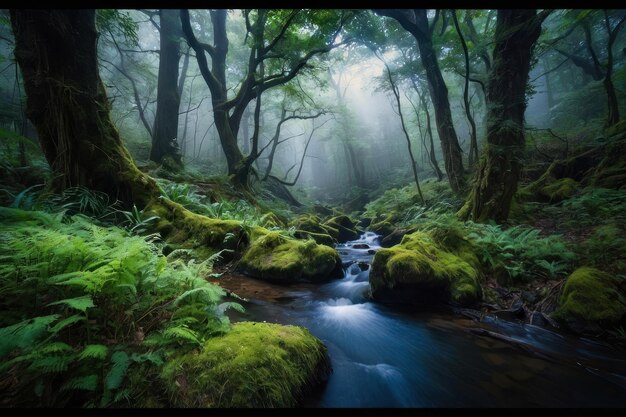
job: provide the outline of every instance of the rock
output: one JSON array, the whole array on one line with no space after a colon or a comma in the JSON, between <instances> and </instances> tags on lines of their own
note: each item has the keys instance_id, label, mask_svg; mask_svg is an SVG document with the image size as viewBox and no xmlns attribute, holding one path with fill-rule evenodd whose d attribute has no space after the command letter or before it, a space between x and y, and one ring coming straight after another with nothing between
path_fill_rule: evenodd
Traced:
<instances>
[{"instance_id":1,"label":"rock","mask_svg":"<svg viewBox=\"0 0 626 417\"><path fill-rule=\"evenodd\" d=\"M376 253L376 250L371 249L367 251L368 254L372 254L372 255Z\"/></svg>"},{"instance_id":2,"label":"rock","mask_svg":"<svg viewBox=\"0 0 626 417\"><path fill-rule=\"evenodd\" d=\"M404 236L408 233L407 229L403 229L395 228L391 233L384 237L381 241L381 247L390 247L399 244L402 240Z\"/></svg>"},{"instance_id":3,"label":"rock","mask_svg":"<svg viewBox=\"0 0 626 417\"><path fill-rule=\"evenodd\" d=\"M369 245L365 244L354 244L352 247L352 248L357 249L369 249L370 247Z\"/></svg>"},{"instance_id":4,"label":"rock","mask_svg":"<svg viewBox=\"0 0 626 417\"><path fill-rule=\"evenodd\" d=\"M404 303L415 304L445 302L450 301L463 305L471 305L482 298L482 291L478 281L478 271L474 264L476 256L471 257L461 250L455 254L449 252L430 235L420 231L405 236L400 244L393 247L380 249L375 255L371 266L370 279L372 297L376 300L391 303ZM463 254L468 258L462 258Z\"/></svg>"},{"instance_id":5,"label":"rock","mask_svg":"<svg viewBox=\"0 0 626 417\"><path fill-rule=\"evenodd\" d=\"M333 213L332 209L320 204L315 204L313 208L314 212L323 216L328 216L333 214Z\"/></svg>"},{"instance_id":6,"label":"rock","mask_svg":"<svg viewBox=\"0 0 626 417\"><path fill-rule=\"evenodd\" d=\"M350 275L355 275L361 272L361 270L358 264L356 263L352 263L354 264L351 264L348 271Z\"/></svg>"},{"instance_id":7,"label":"rock","mask_svg":"<svg viewBox=\"0 0 626 417\"><path fill-rule=\"evenodd\" d=\"M529 320L529 324L539 326L545 327L548 323L545 319L543 314L542 313L537 311L533 311L530 315Z\"/></svg>"},{"instance_id":8,"label":"rock","mask_svg":"<svg viewBox=\"0 0 626 417\"><path fill-rule=\"evenodd\" d=\"M335 238L339 242L344 242L352 240L356 240L359 236L359 232L356 230L356 226L354 222L347 216L343 215L339 215L331 218L322 225L330 231L328 233ZM336 234L331 233L336 230Z\"/></svg>"},{"instance_id":9,"label":"rock","mask_svg":"<svg viewBox=\"0 0 626 417\"><path fill-rule=\"evenodd\" d=\"M338 242L328 234L324 233L318 233L310 232L302 230L296 230L294 234L295 237L301 239L313 239L316 243L326 245L332 247Z\"/></svg>"},{"instance_id":10,"label":"rock","mask_svg":"<svg viewBox=\"0 0 626 417\"><path fill-rule=\"evenodd\" d=\"M372 219L370 218L363 218L359 220L358 225L360 227L364 229L368 227L369 227L372 222Z\"/></svg>"},{"instance_id":11,"label":"rock","mask_svg":"<svg viewBox=\"0 0 626 417\"><path fill-rule=\"evenodd\" d=\"M269 212L265 214L260 218L259 224L264 227L267 228L277 227L284 228L286 224L275 214L271 212Z\"/></svg>"},{"instance_id":12,"label":"rock","mask_svg":"<svg viewBox=\"0 0 626 417\"><path fill-rule=\"evenodd\" d=\"M343 276L341 259L335 250L329 246L319 245L313 240L304 241L286 237L276 232L271 232L262 228L256 228L252 235L252 243L241 259L239 266L243 273L261 279L284 282L291 282L300 280L315 281L322 281Z\"/></svg>"},{"instance_id":13,"label":"rock","mask_svg":"<svg viewBox=\"0 0 626 417\"><path fill-rule=\"evenodd\" d=\"M596 333L598 329L607 325L617 325L623 320L626 313L626 304L622 301L623 299L617 279L602 271L591 267L580 267L569 276L564 286L559 302L559 306L552 316L556 319L564 323L571 329L580 333Z\"/></svg>"},{"instance_id":14,"label":"rock","mask_svg":"<svg viewBox=\"0 0 626 417\"><path fill-rule=\"evenodd\" d=\"M327 380L331 370L326 348L322 342L313 336L304 327L264 323L240 322L235 324L226 335L209 338L199 350L195 350L167 361L161 373L172 405L178 407L293 407L299 405L305 394Z\"/></svg>"},{"instance_id":15,"label":"rock","mask_svg":"<svg viewBox=\"0 0 626 417\"><path fill-rule=\"evenodd\" d=\"M360 261L357 264L361 271L366 271L371 266L368 263Z\"/></svg>"}]
</instances>

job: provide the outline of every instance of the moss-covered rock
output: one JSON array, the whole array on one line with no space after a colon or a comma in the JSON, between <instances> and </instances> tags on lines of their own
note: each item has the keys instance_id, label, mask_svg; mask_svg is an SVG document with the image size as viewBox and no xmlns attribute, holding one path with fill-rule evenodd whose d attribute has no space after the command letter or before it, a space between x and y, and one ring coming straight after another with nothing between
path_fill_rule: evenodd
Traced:
<instances>
[{"instance_id":1,"label":"moss-covered rock","mask_svg":"<svg viewBox=\"0 0 626 417\"><path fill-rule=\"evenodd\" d=\"M540 195L552 203L556 203L572 197L576 193L579 188L579 183L571 178L561 178L550 183L542 187L539 191Z\"/></svg>"},{"instance_id":2,"label":"moss-covered rock","mask_svg":"<svg viewBox=\"0 0 626 417\"><path fill-rule=\"evenodd\" d=\"M324 233L315 233L302 230L295 230L294 236L300 239L313 239L316 243L333 247L337 243L336 239L335 239L328 234Z\"/></svg>"},{"instance_id":3,"label":"moss-covered rock","mask_svg":"<svg viewBox=\"0 0 626 417\"><path fill-rule=\"evenodd\" d=\"M167 362L161 374L170 395L172 405L179 407L293 407L299 404L305 393L326 380L330 372L330 365L325 347L321 341L311 335L306 328L265 323L241 322L234 325L226 335L209 339L199 352L192 352Z\"/></svg>"},{"instance_id":4,"label":"moss-covered rock","mask_svg":"<svg viewBox=\"0 0 626 417\"><path fill-rule=\"evenodd\" d=\"M332 236L340 242L345 242L350 240L354 240L358 239L359 235L359 231L357 230L356 225L348 216L344 215L340 215L331 218L325 222L324 222L323 226L327 229ZM330 233L334 229L338 231L335 237Z\"/></svg>"},{"instance_id":5,"label":"moss-covered rock","mask_svg":"<svg viewBox=\"0 0 626 417\"><path fill-rule=\"evenodd\" d=\"M391 234L395 229L394 225L388 220L385 219L380 221L372 223L369 228L371 230L375 233L383 236L383 238Z\"/></svg>"},{"instance_id":6,"label":"moss-covered rock","mask_svg":"<svg viewBox=\"0 0 626 417\"><path fill-rule=\"evenodd\" d=\"M247 274L257 278L275 281L290 282L301 280L314 281L320 281L342 276L341 261L336 251L329 246L319 245L312 239L306 241L289 238L276 232L271 232L261 228L256 228L254 233L253 240L249 248L245 253L239 264L242 271Z\"/></svg>"},{"instance_id":7,"label":"moss-covered rock","mask_svg":"<svg viewBox=\"0 0 626 417\"><path fill-rule=\"evenodd\" d=\"M574 271L568 278L559 301L559 308L554 312L554 317L577 327L577 321L582 321L586 323L611 324L620 323L626 314L626 305L619 289L617 280L610 275L595 268L587 267L581 267Z\"/></svg>"},{"instance_id":8,"label":"moss-covered rock","mask_svg":"<svg viewBox=\"0 0 626 417\"><path fill-rule=\"evenodd\" d=\"M472 264L477 262L474 254L466 260L460 256L449 252L428 233L421 231L417 231L404 237L400 245L379 250L374 257L370 274L370 283L372 295L374 299L386 302L414 304L451 301L464 305L472 304L481 298L481 288L478 282L478 270Z\"/></svg>"},{"instance_id":9,"label":"moss-covered rock","mask_svg":"<svg viewBox=\"0 0 626 417\"><path fill-rule=\"evenodd\" d=\"M286 225L275 213L269 212L260 217L259 223L260 225L266 228L270 228L275 227L284 228Z\"/></svg>"},{"instance_id":10,"label":"moss-covered rock","mask_svg":"<svg viewBox=\"0 0 626 417\"><path fill-rule=\"evenodd\" d=\"M556 177L559 165L554 162L539 179L523 187L521 187L517 195L522 201L532 201L556 203L572 197L579 189L579 182L570 177Z\"/></svg>"},{"instance_id":11,"label":"moss-covered rock","mask_svg":"<svg viewBox=\"0 0 626 417\"><path fill-rule=\"evenodd\" d=\"M313 215L302 215L297 218L290 223L290 226L294 227L298 230L321 234L330 234L328 229L323 226L320 218ZM335 234L338 234L338 231L334 230Z\"/></svg>"}]
</instances>

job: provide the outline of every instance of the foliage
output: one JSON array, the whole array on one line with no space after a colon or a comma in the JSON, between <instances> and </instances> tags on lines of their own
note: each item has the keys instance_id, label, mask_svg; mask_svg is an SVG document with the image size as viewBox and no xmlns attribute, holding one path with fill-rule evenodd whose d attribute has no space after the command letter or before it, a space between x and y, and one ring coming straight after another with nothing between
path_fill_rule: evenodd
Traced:
<instances>
[{"instance_id":1,"label":"foliage","mask_svg":"<svg viewBox=\"0 0 626 417\"><path fill-rule=\"evenodd\" d=\"M127 376L134 371L160 365L176 352L185 352L212 336L228 331L228 320L223 311L230 307L241 308L238 304L218 304L224 291L202 278L210 272L214 258L201 263L164 258L155 245L138 236L130 236L121 228L96 226L81 214L63 219L63 213L52 214L0 208L2 255L0 259L0 304L4 313L0 319L0 372L15 382L11 388L13 405L35 403L48 406L129 404L124 400L131 397Z\"/></svg>"}]
</instances>

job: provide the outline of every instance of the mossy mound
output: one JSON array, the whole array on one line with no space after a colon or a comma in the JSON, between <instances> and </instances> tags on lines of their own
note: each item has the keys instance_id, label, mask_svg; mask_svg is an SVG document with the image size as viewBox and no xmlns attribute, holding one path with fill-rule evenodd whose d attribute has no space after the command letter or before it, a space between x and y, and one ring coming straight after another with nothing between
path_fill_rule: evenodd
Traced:
<instances>
[{"instance_id":1,"label":"mossy mound","mask_svg":"<svg viewBox=\"0 0 626 417\"><path fill-rule=\"evenodd\" d=\"M375 233L382 236L383 239L393 233L395 229L395 227L389 219L389 215L388 217L382 220L378 221L374 221L370 224L369 229Z\"/></svg>"},{"instance_id":2,"label":"mossy mound","mask_svg":"<svg viewBox=\"0 0 626 417\"><path fill-rule=\"evenodd\" d=\"M539 190L539 194L544 198L551 203L556 203L572 197L579 189L579 183L571 178L561 178L546 185Z\"/></svg>"},{"instance_id":3,"label":"mossy mound","mask_svg":"<svg viewBox=\"0 0 626 417\"><path fill-rule=\"evenodd\" d=\"M469 305L481 299L481 288L478 282L478 271L473 264L477 263L476 256L472 253L467 260L461 257L466 252L460 252L458 256L448 251L429 234L422 231L417 231L404 237L400 245L379 250L374 257L370 277L370 282L372 297L377 300L386 302L415 304L452 301L464 305Z\"/></svg>"},{"instance_id":4,"label":"mossy mound","mask_svg":"<svg viewBox=\"0 0 626 417\"><path fill-rule=\"evenodd\" d=\"M579 189L579 182L574 179L569 177L555 178L555 173L557 165L553 163L543 175L535 181L520 189L518 195L522 200L555 203L560 202L573 196Z\"/></svg>"},{"instance_id":5,"label":"mossy mound","mask_svg":"<svg viewBox=\"0 0 626 417\"><path fill-rule=\"evenodd\" d=\"M328 228L324 227L320 218L316 216L312 215L302 215L297 218L290 223L290 226L294 227L298 230L314 233L321 234L328 234L332 236L329 232ZM333 234L338 234L338 230L334 229Z\"/></svg>"},{"instance_id":6,"label":"mossy mound","mask_svg":"<svg viewBox=\"0 0 626 417\"><path fill-rule=\"evenodd\" d=\"M329 234L340 242L344 242L358 239L359 235L359 231L357 230L356 223L351 220L348 216L344 215L340 215L331 218L326 221L323 225L329 232ZM336 235L333 235L333 230L337 231Z\"/></svg>"},{"instance_id":7,"label":"mossy mound","mask_svg":"<svg viewBox=\"0 0 626 417\"><path fill-rule=\"evenodd\" d=\"M263 323L241 322L234 325L227 335L209 339L200 351L187 354L168 362L161 373L170 395L172 405L179 407L293 407L299 404L305 393L326 380L330 372L330 364L325 347L321 341L314 337L304 327Z\"/></svg>"},{"instance_id":8,"label":"mossy mound","mask_svg":"<svg viewBox=\"0 0 626 417\"><path fill-rule=\"evenodd\" d=\"M271 228L275 227L280 228L285 228L286 224L275 214L271 212L269 212L260 217L259 223L260 225L266 228Z\"/></svg>"},{"instance_id":9,"label":"mossy mound","mask_svg":"<svg viewBox=\"0 0 626 417\"><path fill-rule=\"evenodd\" d=\"M626 305L624 298L619 289L617 280L607 273L591 267L581 267L574 271L568 278L559 301L559 308L554 312L554 317L563 321L572 327L579 327L577 322L604 324L617 324L621 322L626 314Z\"/></svg>"},{"instance_id":10,"label":"mossy mound","mask_svg":"<svg viewBox=\"0 0 626 417\"><path fill-rule=\"evenodd\" d=\"M320 281L342 276L341 261L336 251L329 246L319 245L313 240L299 240L286 237L276 232L271 232L261 228L256 228L253 237L252 243L240 262L240 267L243 272L254 277L274 281L291 282L300 280L315 281Z\"/></svg>"},{"instance_id":11,"label":"mossy mound","mask_svg":"<svg viewBox=\"0 0 626 417\"><path fill-rule=\"evenodd\" d=\"M328 234L324 233L316 233L300 230L296 230L294 236L299 239L313 239L317 243L322 245L326 245L332 247L334 247L337 242L337 240L332 237Z\"/></svg>"},{"instance_id":12,"label":"mossy mound","mask_svg":"<svg viewBox=\"0 0 626 417\"><path fill-rule=\"evenodd\" d=\"M236 249L247 242L247 236L240 222L232 220L219 220L196 214L186 209L181 205L165 198L161 198L156 201L152 201L145 210L148 216L159 216L156 228L168 242L176 244L180 247L195 249L211 249L215 251L222 249Z\"/></svg>"}]
</instances>

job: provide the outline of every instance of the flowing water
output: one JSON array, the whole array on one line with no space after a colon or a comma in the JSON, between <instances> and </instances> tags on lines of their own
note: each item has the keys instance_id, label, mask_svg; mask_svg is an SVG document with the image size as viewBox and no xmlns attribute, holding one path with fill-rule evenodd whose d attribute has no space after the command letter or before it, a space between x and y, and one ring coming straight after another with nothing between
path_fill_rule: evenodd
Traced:
<instances>
[{"instance_id":1,"label":"flowing water","mask_svg":"<svg viewBox=\"0 0 626 417\"><path fill-rule=\"evenodd\" d=\"M402 312L367 300L369 264L379 246L376 234L366 232L360 239L336 246L346 269L344 278L322 285L304 284L282 287L247 278L231 278L226 287L250 300L244 304L248 312L241 319L300 325L306 327L327 345L333 369L333 373L323 391L307 401L306 406L334 407L626 407L626 359L621 352L601 343L560 334L536 326L487 318L479 322L466 318L443 307L440 311Z\"/></svg>"}]
</instances>

